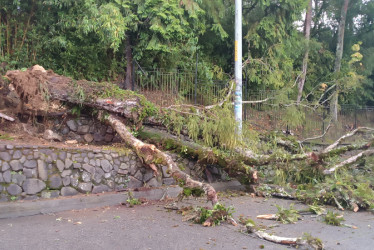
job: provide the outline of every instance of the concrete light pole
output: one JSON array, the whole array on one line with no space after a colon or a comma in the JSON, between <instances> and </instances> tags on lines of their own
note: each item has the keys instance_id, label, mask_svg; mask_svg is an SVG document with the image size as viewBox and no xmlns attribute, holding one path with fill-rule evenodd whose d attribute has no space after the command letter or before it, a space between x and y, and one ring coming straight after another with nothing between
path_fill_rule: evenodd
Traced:
<instances>
[{"instance_id":1,"label":"concrete light pole","mask_svg":"<svg viewBox=\"0 0 374 250\"><path fill-rule=\"evenodd\" d=\"M237 133L240 134L242 133L242 0L235 0L235 81L236 85L235 94L234 106L235 120L237 121L238 125Z\"/></svg>"}]
</instances>

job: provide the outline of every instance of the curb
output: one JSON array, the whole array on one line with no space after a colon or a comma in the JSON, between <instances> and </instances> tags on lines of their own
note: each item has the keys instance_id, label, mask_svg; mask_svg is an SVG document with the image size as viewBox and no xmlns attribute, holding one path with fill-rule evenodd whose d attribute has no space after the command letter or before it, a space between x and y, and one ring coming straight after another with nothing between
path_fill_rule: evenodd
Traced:
<instances>
[{"instance_id":1,"label":"curb","mask_svg":"<svg viewBox=\"0 0 374 250\"><path fill-rule=\"evenodd\" d=\"M75 210L99 207L117 205L124 202L129 198L128 191L123 192L114 192L98 194L80 195L69 197L62 197L54 199L48 199L29 201L22 200L22 201L0 203L0 219L21 217L42 214L46 214L59 212L69 210ZM159 200L163 197L176 198L183 189L178 186L168 186L164 187L135 191L131 191L134 198L144 198L148 200Z\"/></svg>"},{"instance_id":2,"label":"curb","mask_svg":"<svg viewBox=\"0 0 374 250\"><path fill-rule=\"evenodd\" d=\"M109 192L98 194L79 195L68 197L61 197L53 199L43 199L30 201L24 200L12 202L0 202L0 219L21 217L42 214L54 213L69 210L76 210L99 207L117 205L124 202L129 198L128 191L122 192ZM160 200L165 197L174 199L184 190L178 186L161 186L163 187L151 188L142 188L134 190L130 190L134 198L143 198L147 200ZM236 180L231 180L233 181L212 183L211 184L217 191L234 190L244 190L245 188Z\"/></svg>"}]
</instances>

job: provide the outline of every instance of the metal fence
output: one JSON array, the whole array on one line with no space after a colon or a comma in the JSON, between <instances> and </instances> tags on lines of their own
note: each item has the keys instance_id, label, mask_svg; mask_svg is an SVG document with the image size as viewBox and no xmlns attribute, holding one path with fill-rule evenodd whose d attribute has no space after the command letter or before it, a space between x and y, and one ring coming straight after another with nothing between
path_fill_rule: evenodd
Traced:
<instances>
[{"instance_id":1,"label":"metal fence","mask_svg":"<svg viewBox=\"0 0 374 250\"><path fill-rule=\"evenodd\" d=\"M228 80L224 81L203 81L198 79L195 72L178 71L170 72L160 69L147 71L142 70L135 73L134 82L134 88L153 102L160 106L165 107L175 104L185 104L208 105L216 103L224 97L230 84ZM299 108L304 114L304 120L302 125L296 126L291 126L287 121L286 117L291 115L285 107L274 102L274 97L280 93L272 90L252 92L247 84L243 84L243 101L260 101L269 98L269 101L262 103L243 104L243 120L250 123L255 129L264 130L285 130L290 131L301 138L311 137L321 135L328 126L330 119L328 108L319 108L315 110L308 108ZM328 134L325 136L326 140L333 140L345 133L360 126L369 126L374 127L374 107L345 106L343 105L340 110L337 123L334 128L329 130Z\"/></svg>"},{"instance_id":2,"label":"metal fence","mask_svg":"<svg viewBox=\"0 0 374 250\"><path fill-rule=\"evenodd\" d=\"M208 105L212 104L221 98L223 93L221 92L227 87L228 81L204 81L198 80L194 72L179 71L171 72L167 72L161 69L156 69L158 70L146 71L142 70L135 73L135 89L147 97L151 101L163 107L179 103L187 104Z\"/></svg>"}]
</instances>

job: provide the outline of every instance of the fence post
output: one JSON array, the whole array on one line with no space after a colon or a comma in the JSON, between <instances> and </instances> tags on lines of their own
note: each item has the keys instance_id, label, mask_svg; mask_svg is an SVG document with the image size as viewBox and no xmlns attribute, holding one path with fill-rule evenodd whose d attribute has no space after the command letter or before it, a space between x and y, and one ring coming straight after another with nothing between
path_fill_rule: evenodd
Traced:
<instances>
[{"instance_id":1,"label":"fence post","mask_svg":"<svg viewBox=\"0 0 374 250\"><path fill-rule=\"evenodd\" d=\"M324 122L326 117L325 116L325 109L323 106L323 112L322 119L323 117L322 124L322 133L324 133L325 129L325 123ZM324 141L324 137L322 137L322 143Z\"/></svg>"}]
</instances>

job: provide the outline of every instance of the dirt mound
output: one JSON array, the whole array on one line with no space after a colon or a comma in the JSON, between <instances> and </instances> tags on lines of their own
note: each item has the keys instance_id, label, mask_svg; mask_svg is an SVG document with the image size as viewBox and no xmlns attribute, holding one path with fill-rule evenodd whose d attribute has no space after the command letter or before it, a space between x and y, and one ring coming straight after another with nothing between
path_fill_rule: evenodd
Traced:
<instances>
[{"instance_id":1,"label":"dirt mound","mask_svg":"<svg viewBox=\"0 0 374 250\"><path fill-rule=\"evenodd\" d=\"M69 78L55 74L52 70L46 71L42 66L36 65L24 71L18 70L8 71L5 76L5 77L9 79L15 90L26 107L27 108L35 110L47 110L49 107L49 91L46 83L49 82L56 83L56 88L65 89L72 80Z\"/></svg>"}]
</instances>

